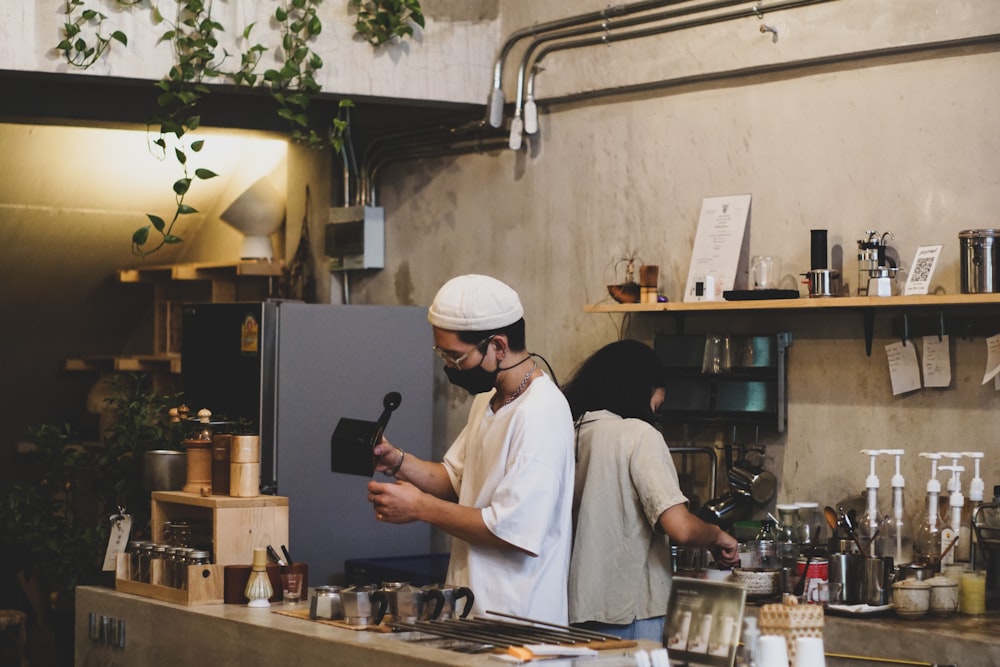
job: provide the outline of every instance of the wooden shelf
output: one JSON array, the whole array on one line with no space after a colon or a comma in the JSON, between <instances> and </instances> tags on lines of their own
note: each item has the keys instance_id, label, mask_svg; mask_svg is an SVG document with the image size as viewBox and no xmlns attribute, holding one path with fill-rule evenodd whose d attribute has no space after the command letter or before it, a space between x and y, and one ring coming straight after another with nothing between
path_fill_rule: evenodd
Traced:
<instances>
[{"instance_id":1,"label":"wooden shelf","mask_svg":"<svg viewBox=\"0 0 1000 667\"><path fill-rule=\"evenodd\" d=\"M650 304L633 304L603 303L584 306L584 311L590 313L654 313L658 312L677 313L693 312L771 310L842 309L930 307L1000 305L1000 294L948 294L883 297L846 297L810 298L740 301L671 302Z\"/></svg>"},{"instance_id":2,"label":"wooden shelf","mask_svg":"<svg viewBox=\"0 0 1000 667\"><path fill-rule=\"evenodd\" d=\"M664 313L676 315L679 319L690 313L710 313L764 311L789 311L810 312L839 310L862 312L864 320L864 336L867 355L871 355L874 331L875 311L901 311L935 309L940 310L934 332L947 333L948 328L944 321L943 309L955 309L983 307L1000 307L1000 293L985 294L949 294L882 297L838 297L732 301L675 302L640 304L602 303L584 306L584 313ZM903 316L902 334L903 338L918 335L918 328L909 328L908 315ZM984 327L982 321L978 328L969 323L964 323L958 328L966 335L972 335ZM986 321L987 330L995 323Z\"/></svg>"},{"instance_id":3,"label":"wooden shelf","mask_svg":"<svg viewBox=\"0 0 1000 667\"><path fill-rule=\"evenodd\" d=\"M142 266L118 270L118 280L123 283L197 280L216 280L228 275L235 277L242 276L277 277L282 275L284 267L282 261L240 261L238 262L217 262L185 263L165 265Z\"/></svg>"},{"instance_id":4,"label":"wooden shelf","mask_svg":"<svg viewBox=\"0 0 1000 667\"><path fill-rule=\"evenodd\" d=\"M103 371L110 370L122 372L159 372L166 371L172 374L181 374L181 359L180 354L167 354L165 355L138 355L123 357L108 355L96 355L66 359L64 363L64 370L71 371Z\"/></svg>"}]
</instances>

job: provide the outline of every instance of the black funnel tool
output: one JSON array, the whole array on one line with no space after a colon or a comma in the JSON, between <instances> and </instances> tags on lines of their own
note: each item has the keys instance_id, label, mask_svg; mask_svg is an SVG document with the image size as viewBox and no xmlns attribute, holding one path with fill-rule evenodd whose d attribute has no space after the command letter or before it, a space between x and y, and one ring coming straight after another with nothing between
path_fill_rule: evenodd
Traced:
<instances>
[{"instance_id":1,"label":"black funnel tool","mask_svg":"<svg viewBox=\"0 0 1000 667\"><path fill-rule=\"evenodd\" d=\"M376 422L346 418L340 418L331 439L331 471L336 472L370 477L374 475L376 462L373 449L380 442L392 412L398 408L401 402L401 395L397 392L389 392L383 399L383 411Z\"/></svg>"}]
</instances>

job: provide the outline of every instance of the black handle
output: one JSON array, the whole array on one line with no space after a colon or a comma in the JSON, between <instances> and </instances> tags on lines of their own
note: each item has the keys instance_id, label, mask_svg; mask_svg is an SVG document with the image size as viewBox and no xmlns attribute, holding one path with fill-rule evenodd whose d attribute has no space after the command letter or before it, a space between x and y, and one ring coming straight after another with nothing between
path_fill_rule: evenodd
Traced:
<instances>
[{"instance_id":1,"label":"black handle","mask_svg":"<svg viewBox=\"0 0 1000 667\"><path fill-rule=\"evenodd\" d=\"M445 603L445 597L442 591L438 589L431 589L426 592L427 599L433 603L432 609L428 612L427 617L430 620L438 620Z\"/></svg>"},{"instance_id":2,"label":"black handle","mask_svg":"<svg viewBox=\"0 0 1000 667\"><path fill-rule=\"evenodd\" d=\"M372 442L372 447L378 444L382 437L385 429L388 423L392 412L398 408L401 402L401 394L397 392L390 392L383 398L383 411L378 420Z\"/></svg>"},{"instance_id":3,"label":"black handle","mask_svg":"<svg viewBox=\"0 0 1000 667\"><path fill-rule=\"evenodd\" d=\"M465 598L465 602L462 613L460 614L460 618L466 618L469 614L472 608L475 599L472 590L466 587L461 587L455 590L456 614L457 612L457 604L458 600Z\"/></svg>"},{"instance_id":4,"label":"black handle","mask_svg":"<svg viewBox=\"0 0 1000 667\"><path fill-rule=\"evenodd\" d=\"M374 591L369 594L369 598L375 607L375 611L373 621L373 625L380 625L388 609L388 597L385 591Z\"/></svg>"}]
</instances>

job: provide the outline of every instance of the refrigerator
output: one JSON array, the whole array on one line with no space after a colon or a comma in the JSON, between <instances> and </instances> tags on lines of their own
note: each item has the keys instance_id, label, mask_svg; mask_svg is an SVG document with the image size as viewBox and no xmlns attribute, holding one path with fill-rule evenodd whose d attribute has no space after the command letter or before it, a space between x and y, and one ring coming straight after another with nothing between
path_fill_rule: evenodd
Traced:
<instances>
[{"instance_id":1,"label":"refrigerator","mask_svg":"<svg viewBox=\"0 0 1000 667\"><path fill-rule=\"evenodd\" d=\"M430 554L432 532L427 524L390 525L377 522L366 495L369 478L331 472L331 436L340 417L376 421L383 410L383 396L392 391L401 393L401 404L392 414L384 436L408 452L430 459L434 361L432 332L423 307L307 304L288 300L241 303L193 303L183 305L181 382L184 400L193 412L207 407L216 419L248 422L261 436L261 491L289 498L289 552L294 561L308 563L310 586L342 582L346 560ZM378 481L391 481L379 473Z\"/></svg>"}]
</instances>

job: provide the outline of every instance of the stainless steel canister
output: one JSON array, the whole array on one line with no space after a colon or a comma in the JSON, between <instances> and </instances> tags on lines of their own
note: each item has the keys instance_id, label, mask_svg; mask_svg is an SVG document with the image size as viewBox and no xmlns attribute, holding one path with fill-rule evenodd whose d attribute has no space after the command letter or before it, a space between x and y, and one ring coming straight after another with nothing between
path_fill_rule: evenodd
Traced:
<instances>
[{"instance_id":1,"label":"stainless steel canister","mask_svg":"<svg viewBox=\"0 0 1000 667\"><path fill-rule=\"evenodd\" d=\"M975 293L995 293L1000 291L1000 245L998 241L1000 230L994 229L962 230L959 234L961 252L961 292L966 294Z\"/></svg>"}]
</instances>

